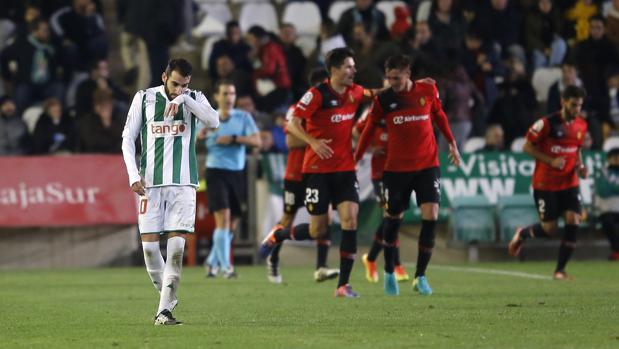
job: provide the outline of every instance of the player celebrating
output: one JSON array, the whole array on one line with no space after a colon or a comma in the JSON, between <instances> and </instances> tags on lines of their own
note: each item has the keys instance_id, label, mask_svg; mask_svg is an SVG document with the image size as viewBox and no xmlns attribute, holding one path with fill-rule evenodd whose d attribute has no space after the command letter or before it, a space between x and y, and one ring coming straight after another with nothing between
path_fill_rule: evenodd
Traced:
<instances>
[{"instance_id":1,"label":"player celebrating","mask_svg":"<svg viewBox=\"0 0 619 349\"><path fill-rule=\"evenodd\" d=\"M286 142L289 149L284 180L284 212L278 224L289 229L293 222L299 208L304 207L305 187L302 178L303 177L302 170L304 155L307 144L288 132L286 134ZM315 281L320 282L334 278L339 275L339 270L335 269L329 269L326 263L331 241L330 240L327 233L325 237L320 238L316 240L317 249L316 268L314 275ZM283 244L277 244L267 258L267 276L270 282L275 283L281 283L282 279L279 269L279 253ZM309 81L312 86L317 85L329 77L327 73L323 68L317 68L310 73ZM288 239L298 240L302 237L296 236L284 235L282 231L280 234L280 241ZM287 119L290 119L294 113L294 105L289 108Z\"/></svg>"},{"instance_id":2,"label":"player celebrating","mask_svg":"<svg viewBox=\"0 0 619 349\"><path fill-rule=\"evenodd\" d=\"M132 191L140 195L138 220L147 271L155 287L160 293L159 305L155 319L155 325L177 325L181 323L173 317L172 312L178 302L177 295L180 279L186 233L194 233L196 201L196 189L198 185L198 174L195 149L196 133L196 118L212 129L219 125L218 115L201 92L188 89L192 68L185 59L173 59L168 64L162 75L163 85L137 92L131 104L123 133L122 149ZM167 259L164 263L160 250L159 241L162 234L167 234ZM141 135L141 155L139 172L135 160L135 139Z\"/></svg>"},{"instance_id":3,"label":"player celebrating","mask_svg":"<svg viewBox=\"0 0 619 349\"><path fill-rule=\"evenodd\" d=\"M384 188L382 180L384 167L386 159L386 149L388 136L384 120L377 125L378 131L374 133L374 137L371 143L371 151L372 155L371 162L371 177L374 191L381 209L385 209L385 201L383 195ZM376 259L383 247L383 226L382 221L375 233L373 242L368 253L362 256L362 261L364 265L366 273L366 279L372 283L377 283L379 279L376 263ZM396 278L399 282L409 280L409 276L405 268L401 263L399 251L399 240L395 240L396 249L394 253L395 272ZM358 138L365 127L369 119L366 115L357 122L353 131L353 136Z\"/></svg>"},{"instance_id":4,"label":"player celebrating","mask_svg":"<svg viewBox=\"0 0 619 349\"><path fill-rule=\"evenodd\" d=\"M386 77L391 87L375 96L369 122L364 129L355 153L356 161L361 158L379 124L384 120L388 132L387 149L387 157L383 175L384 194L386 209L383 224L385 271L384 287L387 295L399 295L399 288L394 272L396 243L404 211L409 207L410 194L414 191L422 213L422 225L418 244L419 250L413 288L423 295L430 295L432 290L425 276L425 272L430 259L434 245L436 224L440 199L440 172L438 158L438 151L433 129L433 121L449 142L449 156L452 164L459 166L460 156L439 98L436 86L432 84L411 80L410 57L403 55L389 57L385 64Z\"/></svg>"},{"instance_id":5,"label":"player celebrating","mask_svg":"<svg viewBox=\"0 0 619 349\"><path fill-rule=\"evenodd\" d=\"M586 94L582 87L570 86L563 91L561 99L561 110L549 116L540 118L532 125L527 134L523 150L537 161L532 179L532 186L534 190L534 198L541 222L524 228L518 228L508 246L508 251L511 256L519 256L524 241L528 238L547 237L556 233L558 227L557 221L560 216L564 217L565 222L564 235L560 245L557 265L554 274L554 279L561 280L571 279L565 271L565 267L575 247L577 230L580 223L581 201L578 177L587 178L587 169L582 162L581 147L587 131L587 122L579 116Z\"/></svg>"},{"instance_id":6,"label":"player celebrating","mask_svg":"<svg viewBox=\"0 0 619 349\"><path fill-rule=\"evenodd\" d=\"M328 205L336 207L339 215L342 234L340 249L340 273L335 295L339 297L359 297L348 283L354 262L357 246L356 238L358 205L358 187L351 147L353 143L351 139L355 113L362 100L371 98L373 93L352 82L356 72L352 50L345 48L339 48L328 52L326 59L326 65L330 78L317 86L310 88L295 107L295 113L288 124L289 132L310 146L305 150L303 169L305 187L305 204L311 217L309 225L303 224L287 229L277 225L265 239L260 248L261 255L265 257L269 255L274 247L282 241L282 235L292 234L297 239L313 239L324 238L328 229Z\"/></svg>"}]
</instances>

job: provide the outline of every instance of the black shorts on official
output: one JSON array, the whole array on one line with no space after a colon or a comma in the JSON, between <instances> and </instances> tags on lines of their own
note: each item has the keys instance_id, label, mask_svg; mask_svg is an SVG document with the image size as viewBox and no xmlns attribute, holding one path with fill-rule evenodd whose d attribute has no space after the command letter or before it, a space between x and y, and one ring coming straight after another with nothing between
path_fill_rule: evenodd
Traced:
<instances>
[{"instance_id":1,"label":"black shorts on official","mask_svg":"<svg viewBox=\"0 0 619 349\"><path fill-rule=\"evenodd\" d=\"M245 201L245 176L243 171L238 171L213 168L206 168L207 195L209 212L213 212L229 208L232 216L239 216L241 213L241 206Z\"/></svg>"},{"instance_id":2,"label":"black shorts on official","mask_svg":"<svg viewBox=\"0 0 619 349\"><path fill-rule=\"evenodd\" d=\"M380 180L376 180L372 179L372 181L374 192L376 199L380 206L384 206L384 188L382 179Z\"/></svg>"},{"instance_id":3,"label":"black shorts on official","mask_svg":"<svg viewBox=\"0 0 619 349\"><path fill-rule=\"evenodd\" d=\"M312 173L304 174L305 192L305 198L304 196L305 205L310 215L319 215L326 214L330 203L335 209L338 204L347 201L359 203L359 188L355 171L348 171L346 172L320 173Z\"/></svg>"},{"instance_id":4,"label":"black shorts on official","mask_svg":"<svg viewBox=\"0 0 619 349\"><path fill-rule=\"evenodd\" d=\"M284 180L284 212L287 214L294 215L298 210L300 208L304 206L305 188L304 182L300 181Z\"/></svg>"},{"instance_id":5,"label":"black shorts on official","mask_svg":"<svg viewBox=\"0 0 619 349\"><path fill-rule=\"evenodd\" d=\"M385 171L383 174L384 198L385 198L387 212L391 215L398 215L410 207L410 197L413 191L415 192L417 204L420 205L424 203L439 203L441 198L440 187L440 167L433 167L418 171L408 172L393 172Z\"/></svg>"},{"instance_id":6,"label":"black shorts on official","mask_svg":"<svg viewBox=\"0 0 619 349\"><path fill-rule=\"evenodd\" d=\"M551 221L555 221L567 211L571 211L580 214L582 209L582 199L580 194L579 187L574 187L563 190L553 191L534 190L534 197L540 220L544 222Z\"/></svg>"}]
</instances>

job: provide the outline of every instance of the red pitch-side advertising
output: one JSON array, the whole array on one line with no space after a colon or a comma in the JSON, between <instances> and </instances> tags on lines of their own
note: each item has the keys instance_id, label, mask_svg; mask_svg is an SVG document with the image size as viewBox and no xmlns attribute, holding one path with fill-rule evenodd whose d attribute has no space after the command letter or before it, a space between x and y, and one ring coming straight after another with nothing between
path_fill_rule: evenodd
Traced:
<instances>
[{"instance_id":1,"label":"red pitch-side advertising","mask_svg":"<svg viewBox=\"0 0 619 349\"><path fill-rule=\"evenodd\" d=\"M78 226L109 224L137 224L137 211L135 198L129 187L126 171L122 156L118 155L77 155L71 156L28 157L0 157L0 227L45 227Z\"/></svg>"}]
</instances>

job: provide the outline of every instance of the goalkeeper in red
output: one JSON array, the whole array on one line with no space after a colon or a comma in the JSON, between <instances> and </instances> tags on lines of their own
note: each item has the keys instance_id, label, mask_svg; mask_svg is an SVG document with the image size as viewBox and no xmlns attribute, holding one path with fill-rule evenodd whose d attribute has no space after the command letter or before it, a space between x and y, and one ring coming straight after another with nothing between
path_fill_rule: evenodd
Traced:
<instances>
[{"instance_id":1,"label":"goalkeeper in red","mask_svg":"<svg viewBox=\"0 0 619 349\"><path fill-rule=\"evenodd\" d=\"M396 55L389 58L385 64L386 77L391 87L375 96L369 122L364 129L355 153L355 159L360 160L382 121L385 123L388 135L387 146L387 157L383 173L384 196L386 207L383 224L385 271L384 286L386 295L399 295L399 287L394 272L398 235L404 211L409 207L410 196L414 190L422 216L422 225L418 244L419 250L413 287L422 295L430 295L432 291L425 274L435 242L435 230L440 199L440 174L437 144L434 133L434 123L449 142L449 156L453 165L460 166L460 156L434 84L411 80L410 58L405 55Z\"/></svg>"},{"instance_id":2,"label":"goalkeeper in red","mask_svg":"<svg viewBox=\"0 0 619 349\"><path fill-rule=\"evenodd\" d=\"M581 203L581 196L579 190L579 177L583 178L587 177L587 169L582 162L581 147L587 131L587 122L579 116L586 94L582 87L570 86L563 91L561 101L562 109L546 117L542 117L533 124L527 134L523 150L536 160L535 170L532 179L533 194L541 222L524 228L518 228L508 246L508 253L513 256L519 256L524 241L529 238L544 238L555 234L558 229L557 219L562 216L565 222L564 233L559 249L558 260L554 274L554 278L560 280L570 279L565 269L575 247L577 230L580 223Z\"/></svg>"}]
</instances>

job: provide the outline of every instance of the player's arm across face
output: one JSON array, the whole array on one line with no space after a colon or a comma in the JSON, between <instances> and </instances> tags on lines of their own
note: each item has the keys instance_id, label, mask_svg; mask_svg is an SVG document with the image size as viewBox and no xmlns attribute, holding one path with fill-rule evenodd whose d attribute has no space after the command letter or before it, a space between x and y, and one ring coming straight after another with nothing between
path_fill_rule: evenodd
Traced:
<instances>
[{"instance_id":1,"label":"player's arm across face","mask_svg":"<svg viewBox=\"0 0 619 349\"><path fill-rule=\"evenodd\" d=\"M290 134L304 142L309 145L316 154L322 159L327 159L332 157L333 153L333 149L328 145L331 141L331 139L317 139L308 134L304 128L302 124L302 119L294 115L288 123L288 130Z\"/></svg>"}]
</instances>

